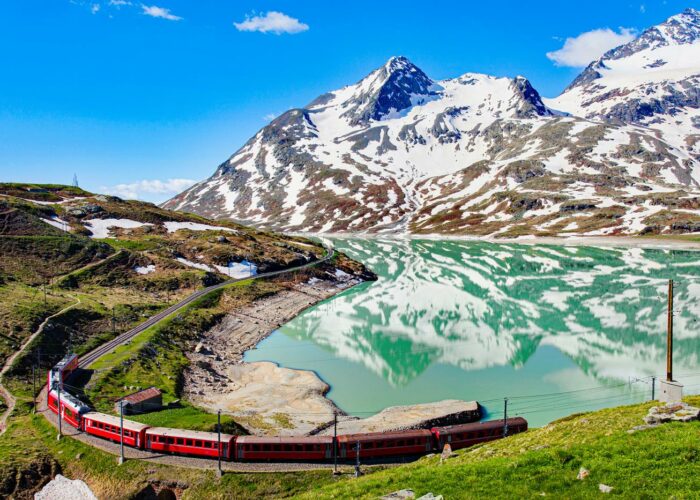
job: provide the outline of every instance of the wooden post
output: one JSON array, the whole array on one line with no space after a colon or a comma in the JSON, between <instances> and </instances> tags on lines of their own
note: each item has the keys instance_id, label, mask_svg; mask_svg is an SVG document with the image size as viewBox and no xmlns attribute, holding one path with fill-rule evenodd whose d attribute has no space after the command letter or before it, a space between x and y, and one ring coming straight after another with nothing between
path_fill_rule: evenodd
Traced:
<instances>
[{"instance_id":1,"label":"wooden post","mask_svg":"<svg viewBox=\"0 0 700 500\"><path fill-rule=\"evenodd\" d=\"M218 454L217 452L218 459L218 463L217 476L220 477L222 476L221 452L221 411L220 408L217 412L217 422L218 444Z\"/></svg>"},{"instance_id":2,"label":"wooden post","mask_svg":"<svg viewBox=\"0 0 700 500\"><path fill-rule=\"evenodd\" d=\"M673 280L669 280L668 287L668 297L667 340L667 381L673 381Z\"/></svg>"},{"instance_id":3,"label":"wooden post","mask_svg":"<svg viewBox=\"0 0 700 500\"><path fill-rule=\"evenodd\" d=\"M120 457L117 463L120 465L124 463L124 425L123 421L124 403L123 398L120 402Z\"/></svg>"},{"instance_id":4,"label":"wooden post","mask_svg":"<svg viewBox=\"0 0 700 500\"><path fill-rule=\"evenodd\" d=\"M58 426L58 431L57 440L60 440L62 436L61 405L61 380L62 374L59 374L59 381L57 385L56 384L57 390L57 404Z\"/></svg>"},{"instance_id":5,"label":"wooden post","mask_svg":"<svg viewBox=\"0 0 700 500\"><path fill-rule=\"evenodd\" d=\"M333 448L333 452L334 466L333 475L338 475L339 473L337 467L338 463L337 462L338 447L337 438L337 412L334 411L334 429Z\"/></svg>"}]
</instances>

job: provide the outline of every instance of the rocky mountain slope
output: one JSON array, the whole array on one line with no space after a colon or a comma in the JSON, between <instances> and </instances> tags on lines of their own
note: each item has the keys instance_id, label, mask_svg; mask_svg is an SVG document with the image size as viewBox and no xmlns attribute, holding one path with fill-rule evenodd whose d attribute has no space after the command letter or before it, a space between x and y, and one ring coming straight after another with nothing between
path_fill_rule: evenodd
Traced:
<instances>
[{"instance_id":1,"label":"rocky mountain slope","mask_svg":"<svg viewBox=\"0 0 700 500\"><path fill-rule=\"evenodd\" d=\"M304 232L395 232L490 235L501 236L586 234L595 235L700 231L700 164L697 142L698 79L700 74L700 58L692 57L700 48L697 12L690 10L644 32L637 40L611 51L584 71L560 98L545 102L524 77L509 79L469 73L453 79L434 81L404 57L395 57L356 84L325 94L305 107L287 111L257 133L210 177L165 203L165 207L230 219L262 227ZM641 86L630 89L619 85L629 80Z\"/></svg>"}]
</instances>

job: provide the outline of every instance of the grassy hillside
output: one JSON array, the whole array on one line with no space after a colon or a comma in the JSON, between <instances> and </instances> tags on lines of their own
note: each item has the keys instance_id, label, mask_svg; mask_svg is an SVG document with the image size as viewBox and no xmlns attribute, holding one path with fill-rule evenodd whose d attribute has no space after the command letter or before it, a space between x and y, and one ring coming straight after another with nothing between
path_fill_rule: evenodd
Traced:
<instances>
[{"instance_id":1,"label":"grassy hillside","mask_svg":"<svg viewBox=\"0 0 700 500\"><path fill-rule=\"evenodd\" d=\"M15 445L18 441L37 442L37 430L26 415L33 396L32 371L35 367L39 386L47 369L68 352L85 353L199 289L229 279L229 264L240 267L243 260L253 263L259 273L288 268L322 258L326 250L313 240L260 231L226 221L213 221L198 216L165 210L152 204L93 194L67 186L0 183L0 364L20 348L46 319L54 315L14 362L2 382L18 399L18 406L9 422L10 430L0 438L0 497L6 482L28 473L27 486L56 471L56 457L50 452L28 453ZM183 353L192 348L200 332L216 323L227 311L289 286L284 280L308 279L318 273L328 278L336 268L365 277L373 277L362 265L339 254L332 262L289 278L245 282L205 297L156 327L149 329L110 359L105 360L91 383L88 399L100 409L111 410L113 400L131 391L129 387L157 384L165 391L166 401L179 398L182 372L189 362ZM180 408L158 413L155 424L210 429L216 418L184 402ZM223 421L230 431L238 430L236 423L226 417Z\"/></svg>"},{"instance_id":2,"label":"grassy hillside","mask_svg":"<svg viewBox=\"0 0 700 500\"><path fill-rule=\"evenodd\" d=\"M344 475L335 478L327 471L255 474L227 473L220 481L211 473L132 460L117 468L115 457L69 438L57 442L55 430L40 416L31 416L26 410L14 420L7 433L0 437L0 461L5 472L15 472L0 477L0 492L11 493L18 483L32 484L32 477L58 471L70 477L83 479L100 498L131 499L151 483L178 486L184 499L264 498L374 498L402 488L412 488L418 496L430 492L443 495L448 500L458 498L538 498L543 495L554 498L590 498L602 496L597 487L600 483L614 487L611 494L624 498L696 498L700 487L700 422L685 424L666 424L659 427L630 434L628 430L640 424L652 402L576 415L504 440L461 451L443 463L435 456L422 459L412 464L391 468L366 468L367 475L359 479L352 478L351 467L344 466ZM575 479L581 466L591 471L585 480ZM686 399L692 404L700 405L700 396Z\"/></svg>"},{"instance_id":3,"label":"grassy hillside","mask_svg":"<svg viewBox=\"0 0 700 500\"><path fill-rule=\"evenodd\" d=\"M0 362L16 350L46 317L73 303L74 308L51 321L44 332L18 361L9 376L19 383L13 389L21 391L28 387L31 365L39 362L43 371L69 350L85 352L114 335L129 328L198 288L220 282L228 278L226 266L246 260L255 263L259 272L286 268L320 258L325 252L320 245L310 240L259 231L228 222L212 221L197 216L164 210L152 204L93 194L68 186L0 184L0 347ZM104 219L120 226L125 220L133 227L96 230Z\"/></svg>"},{"instance_id":4,"label":"grassy hillside","mask_svg":"<svg viewBox=\"0 0 700 500\"><path fill-rule=\"evenodd\" d=\"M532 498L542 496L557 498L588 498L600 496L599 483L613 487L612 493L627 498L696 498L700 489L700 422L665 424L656 428L630 433L630 429L643 423L642 419L653 402L569 416L543 427L499 441L460 451L456 456L441 463L439 456L426 457L412 464L371 474L361 478L317 487L304 494L300 498L375 498L400 489L411 488L418 497L429 492L444 495L445 499L462 498ZM581 481L576 478L581 467L589 470L590 475ZM700 406L700 396L686 398L689 403Z\"/></svg>"}]
</instances>

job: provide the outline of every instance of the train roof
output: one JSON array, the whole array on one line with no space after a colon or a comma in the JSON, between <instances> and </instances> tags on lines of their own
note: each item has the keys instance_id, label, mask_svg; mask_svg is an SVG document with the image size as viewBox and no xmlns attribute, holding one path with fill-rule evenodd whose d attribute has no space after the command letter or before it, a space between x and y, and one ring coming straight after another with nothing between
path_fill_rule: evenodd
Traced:
<instances>
[{"instance_id":1,"label":"train roof","mask_svg":"<svg viewBox=\"0 0 700 500\"><path fill-rule=\"evenodd\" d=\"M150 435L157 435L171 437L176 437L190 439L194 439L212 441L218 441L218 434L214 432L197 431L184 429L180 429L160 427L151 427L146 430L146 433ZM235 437L233 435L221 433L221 442L229 441Z\"/></svg>"},{"instance_id":2,"label":"train roof","mask_svg":"<svg viewBox=\"0 0 700 500\"><path fill-rule=\"evenodd\" d=\"M333 442L333 436L298 436L276 437L244 436L240 436L236 438L238 444L329 444Z\"/></svg>"},{"instance_id":3,"label":"train roof","mask_svg":"<svg viewBox=\"0 0 700 500\"><path fill-rule=\"evenodd\" d=\"M363 433L339 435L338 440L339 442L374 441L380 439L389 439L393 440L420 437L428 437L432 435L431 431L424 429L418 429L412 430L385 432Z\"/></svg>"},{"instance_id":4,"label":"train roof","mask_svg":"<svg viewBox=\"0 0 700 500\"><path fill-rule=\"evenodd\" d=\"M54 364L53 370L56 370L61 371L76 358L77 358L77 354L66 354L55 366Z\"/></svg>"},{"instance_id":5,"label":"train roof","mask_svg":"<svg viewBox=\"0 0 700 500\"><path fill-rule=\"evenodd\" d=\"M120 417L110 415L98 412L88 412L82 417L95 421L100 422L119 427L121 425L120 421ZM131 430L137 432L139 432L150 427L148 425L126 419L123 420L124 425L124 429Z\"/></svg>"},{"instance_id":6,"label":"train roof","mask_svg":"<svg viewBox=\"0 0 700 500\"><path fill-rule=\"evenodd\" d=\"M60 398L62 403L65 404L67 403L80 413L90 412L90 407L86 404L81 401L74 396L66 392L61 391ZM54 398L58 398L57 390L53 389L50 391L50 395L54 397Z\"/></svg>"},{"instance_id":7,"label":"train roof","mask_svg":"<svg viewBox=\"0 0 700 500\"><path fill-rule=\"evenodd\" d=\"M444 433L459 432L476 430L500 428L504 426L504 419L499 419L497 420L492 420L447 426L437 427L433 427L432 430ZM527 424L527 421L521 417L507 418L508 425Z\"/></svg>"}]
</instances>

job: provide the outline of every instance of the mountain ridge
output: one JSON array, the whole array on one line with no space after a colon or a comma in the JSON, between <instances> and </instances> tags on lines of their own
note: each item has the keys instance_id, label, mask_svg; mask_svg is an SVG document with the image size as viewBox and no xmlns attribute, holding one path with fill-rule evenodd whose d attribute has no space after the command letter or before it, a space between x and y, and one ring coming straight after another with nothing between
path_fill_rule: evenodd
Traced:
<instances>
[{"instance_id":1,"label":"mountain ridge","mask_svg":"<svg viewBox=\"0 0 700 500\"><path fill-rule=\"evenodd\" d=\"M607 52L620 58L593 62L577 79L580 83L554 99L543 99L525 77L500 78L468 72L456 78L434 81L405 57L393 57L358 82L320 96L305 107L287 111L268 124L218 168L214 175L167 202L163 206L280 230L303 232L372 232L466 234L499 236L580 234L595 235L700 231L700 157L692 127L671 133L646 123L648 103L612 93L614 112L581 113L583 88L595 98L605 78L590 78L592 66L599 72L629 57L630 43ZM698 11L687 11L640 35L634 55L671 48L666 37L649 50L651 33L672 31L689 50L696 51L695 20ZM673 105L660 107L667 118L678 115L676 108L694 118L693 84Z\"/></svg>"}]
</instances>

